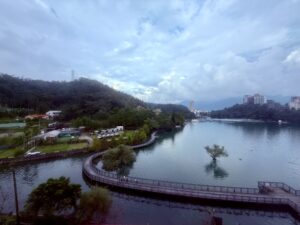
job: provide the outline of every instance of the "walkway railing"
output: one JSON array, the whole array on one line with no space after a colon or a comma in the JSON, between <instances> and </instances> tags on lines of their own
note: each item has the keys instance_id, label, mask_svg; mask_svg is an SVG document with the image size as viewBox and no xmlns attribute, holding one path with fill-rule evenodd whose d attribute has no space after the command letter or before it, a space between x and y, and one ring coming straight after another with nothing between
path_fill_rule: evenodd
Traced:
<instances>
[{"instance_id":1,"label":"walkway railing","mask_svg":"<svg viewBox=\"0 0 300 225\"><path fill-rule=\"evenodd\" d=\"M172 195L185 196L195 198L201 198L213 200L218 200L239 202L252 203L259 203L279 205L288 205L293 208L296 212L300 212L300 207L295 203L287 198L275 197L270 197L254 195L243 195L235 193L235 194L215 192L213 191L205 192L203 193L199 192L199 189L179 188L170 187L167 189L166 187L162 188L159 186L146 185L133 182L132 180L124 181L120 180L110 179L108 177L96 176L89 174L85 173L90 179L98 182L107 184L113 186L123 187L135 190L142 190L155 193L165 193L173 189Z\"/></svg>"},{"instance_id":2,"label":"walkway railing","mask_svg":"<svg viewBox=\"0 0 300 225\"><path fill-rule=\"evenodd\" d=\"M102 176L118 180L123 181L127 183L133 183L133 184L157 186L161 187L183 189L197 191L206 191L215 192L230 193L251 194L256 194L260 193L258 188L254 188L232 187L222 186L208 185L204 185L196 184L184 183L168 181L142 178L134 177L123 177L114 173L108 172L105 171L96 167L93 167L96 173Z\"/></svg>"},{"instance_id":3,"label":"walkway railing","mask_svg":"<svg viewBox=\"0 0 300 225\"><path fill-rule=\"evenodd\" d=\"M271 182L263 181L259 181L258 183L258 187L265 187L267 186L276 188L280 188L287 192L297 196L300 196L300 190L297 190L282 182Z\"/></svg>"},{"instance_id":4,"label":"walkway railing","mask_svg":"<svg viewBox=\"0 0 300 225\"><path fill-rule=\"evenodd\" d=\"M197 198L226 201L264 204L283 205L287 205L294 209L300 216L300 190L297 190L281 182L268 182L262 181L258 182L258 188L235 187L208 185L204 185L158 180L126 176L121 176L113 172L108 172L96 167L93 161L102 157L105 152L97 153L87 158L83 165L83 172L91 180L113 186L135 190L150 192L154 193L181 196L193 198ZM279 188L285 191L287 195L269 195L260 191L264 187L270 187Z\"/></svg>"}]
</instances>

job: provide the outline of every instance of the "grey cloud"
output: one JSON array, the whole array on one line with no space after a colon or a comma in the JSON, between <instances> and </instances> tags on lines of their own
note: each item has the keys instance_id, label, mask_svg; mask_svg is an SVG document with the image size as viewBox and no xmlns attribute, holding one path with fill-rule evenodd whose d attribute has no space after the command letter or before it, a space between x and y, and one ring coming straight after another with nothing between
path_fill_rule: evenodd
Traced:
<instances>
[{"instance_id":1,"label":"grey cloud","mask_svg":"<svg viewBox=\"0 0 300 225\"><path fill-rule=\"evenodd\" d=\"M299 75L300 29L300 2L291 0L281 1L277 0L267 1L207 0L139 1L135 0L113 1L104 0L82 1L37 0L33 1L0 1L0 71L35 78L51 80L55 79L70 80L70 70L74 69L78 75L82 75L97 79L119 89L149 101L164 102L177 102L188 99L200 100L239 96L247 93L260 92L267 95L287 95L298 94Z\"/></svg>"}]
</instances>

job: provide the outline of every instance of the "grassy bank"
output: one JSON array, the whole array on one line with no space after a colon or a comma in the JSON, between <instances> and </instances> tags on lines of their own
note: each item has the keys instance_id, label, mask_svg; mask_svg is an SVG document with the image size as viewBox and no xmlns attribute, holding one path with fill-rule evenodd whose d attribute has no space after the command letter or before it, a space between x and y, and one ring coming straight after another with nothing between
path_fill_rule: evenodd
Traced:
<instances>
[{"instance_id":1,"label":"grassy bank","mask_svg":"<svg viewBox=\"0 0 300 225\"><path fill-rule=\"evenodd\" d=\"M4 150L0 150L0 158L10 158L15 157L16 152L21 151L22 149L22 147L15 147L17 148L6 149Z\"/></svg>"},{"instance_id":2,"label":"grassy bank","mask_svg":"<svg viewBox=\"0 0 300 225\"><path fill-rule=\"evenodd\" d=\"M87 143L73 143L71 144L65 143L61 144L49 145L42 145L37 147L35 151L39 151L42 153L47 153L60 152L74 150L85 148L87 147ZM15 157L15 156L18 152L22 151L22 147L20 146L18 147L4 150L0 150L0 158L10 158Z\"/></svg>"},{"instance_id":3,"label":"grassy bank","mask_svg":"<svg viewBox=\"0 0 300 225\"><path fill-rule=\"evenodd\" d=\"M65 143L61 144L49 145L39 146L35 149L43 153L47 153L60 152L73 150L77 149L81 149L87 147L87 143L73 143L71 144Z\"/></svg>"}]
</instances>

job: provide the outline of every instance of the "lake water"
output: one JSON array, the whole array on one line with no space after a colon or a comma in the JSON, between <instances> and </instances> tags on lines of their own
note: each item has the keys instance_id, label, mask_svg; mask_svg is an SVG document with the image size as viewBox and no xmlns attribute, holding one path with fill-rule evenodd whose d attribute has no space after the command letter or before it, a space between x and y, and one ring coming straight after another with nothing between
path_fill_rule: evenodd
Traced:
<instances>
[{"instance_id":1,"label":"lake water","mask_svg":"<svg viewBox=\"0 0 300 225\"><path fill-rule=\"evenodd\" d=\"M278 181L284 182L300 190L300 127L286 125L280 126L276 124L252 123L208 122L189 123L182 129L175 132L162 134L154 145L141 150L137 151L137 159L133 166L122 172L131 176L203 184L209 184L252 187L256 187L259 180ZM276 213L263 211L246 210L208 206L198 204L194 205L150 198L112 191L113 201L112 207L106 219L107 224L172 224L176 225L187 224L205 224L209 217L209 212L214 211L216 216L223 217L223 224L252 224L299 224L291 215L285 212ZM34 163L15 167L17 176L19 199L22 207L28 194L34 187L51 177L68 176L73 183L81 184L83 190L89 190L89 183L82 178L82 163L86 156L56 160L48 162ZM12 193L12 181L11 168L2 168L0 172L0 184L2 188L10 197L5 204L5 211L12 211L14 207ZM203 147L214 144L223 145L230 156L219 159L214 165Z\"/></svg>"}]
</instances>

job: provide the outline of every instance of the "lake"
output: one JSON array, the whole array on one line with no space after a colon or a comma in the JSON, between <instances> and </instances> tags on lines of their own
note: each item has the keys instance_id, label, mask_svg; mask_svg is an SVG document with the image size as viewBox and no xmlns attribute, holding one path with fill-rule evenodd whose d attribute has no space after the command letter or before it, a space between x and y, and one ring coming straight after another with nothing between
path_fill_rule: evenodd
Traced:
<instances>
[{"instance_id":1,"label":"lake","mask_svg":"<svg viewBox=\"0 0 300 225\"><path fill-rule=\"evenodd\" d=\"M202 184L256 187L258 181L278 181L283 182L300 190L300 127L288 125L281 125L277 124L211 121L205 122L190 122L183 129L179 129L175 132L160 134L158 139L154 145L137 151L137 159L131 168L125 168L122 173L130 176ZM209 217L209 212L213 211L216 216L223 217L223 224L282 224L300 224L290 214L285 212L259 211L244 209L215 207L207 205L180 203L169 200L155 199L137 195L112 191L113 201L112 208L106 218L108 224L118 223L127 224L172 224L176 225L187 224L205 224ZM70 178L73 183L81 184L83 190L89 190L89 183L82 177L82 163L86 156L63 159L47 162L33 163L15 167L17 176L19 199L22 207L29 192L40 183L51 177L65 176ZM0 184L2 188L10 197L5 206L5 211L12 211L14 207L12 195L12 181L11 168L2 168L0 172ZM203 147L214 144L223 145L230 156L218 159L215 165Z\"/></svg>"}]
</instances>

